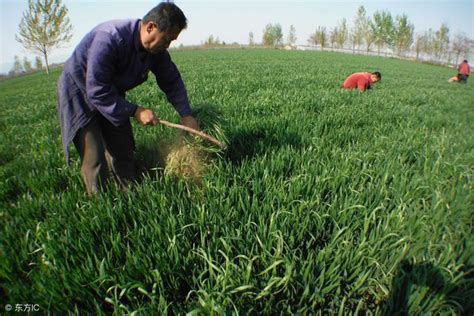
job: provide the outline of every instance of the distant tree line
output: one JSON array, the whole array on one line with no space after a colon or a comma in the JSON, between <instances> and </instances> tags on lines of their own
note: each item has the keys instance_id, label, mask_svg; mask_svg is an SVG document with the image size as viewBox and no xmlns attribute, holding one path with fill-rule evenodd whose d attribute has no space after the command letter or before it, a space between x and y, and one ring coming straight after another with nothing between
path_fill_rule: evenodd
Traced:
<instances>
[{"instance_id":1,"label":"distant tree line","mask_svg":"<svg viewBox=\"0 0 474 316\"><path fill-rule=\"evenodd\" d=\"M14 58L14 63L12 68L9 72L8 75L16 75L24 73L29 73L35 71L40 71L44 69L43 63L40 57L36 56L34 60L34 64L26 57L24 57L22 61L19 56L15 55Z\"/></svg>"},{"instance_id":2,"label":"distant tree line","mask_svg":"<svg viewBox=\"0 0 474 316\"><path fill-rule=\"evenodd\" d=\"M417 60L427 60L440 63L455 64L459 63L461 58L466 58L474 49L474 40L462 33L451 36L447 25L442 24L438 30L430 29L421 33L415 33L415 28L405 14L393 17L389 11L376 11L372 16L368 16L364 7L360 5L354 19L352 28L349 27L346 18L342 19L338 25L331 29L324 26L317 26L316 30L307 38L307 43L317 49L338 49L369 53L388 54L404 57L412 57ZM49 66L48 57L51 50L70 40L72 36L72 27L67 15L68 10L61 0L28 0L28 10L24 12L16 39L26 49L43 57L44 65L40 57L36 56L34 66L25 56L22 62L19 57L15 56L13 67L9 74L13 75L31 71L44 69L49 73ZM296 38L296 28L291 24L285 41L281 25L269 23L264 27L261 46L270 47L277 47L285 45L291 48L295 48ZM211 35L201 44L205 47L225 46L226 43ZM249 32L248 41L249 46L257 45L253 32ZM235 42L230 45L239 45Z\"/></svg>"},{"instance_id":3,"label":"distant tree line","mask_svg":"<svg viewBox=\"0 0 474 316\"><path fill-rule=\"evenodd\" d=\"M311 34L307 40L307 44L321 50L329 49L350 50L354 53L359 52L382 55L394 55L402 57L411 57L417 60L426 60L433 62L451 64L457 64L464 58L474 51L474 40L462 33L451 36L449 28L444 22L437 31L430 29L421 33L415 33L415 27L409 20L406 14L393 16L387 11L376 11L372 16L368 16L364 7L360 5L354 18L352 28L349 27L346 18L342 19L339 24L331 29L324 26L317 26L315 32ZM293 48L296 41L296 29L291 25L286 42L284 44L281 24L267 24L263 31L262 46L273 47L287 45ZM256 45L253 32L250 32L248 42L250 46Z\"/></svg>"},{"instance_id":4,"label":"distant tree line","mask_svg":"<svg viewBox=\"0 0 474 316\"><path fill-rule=\"evenodd\" d=\"M236 42L231 43L229 44L224 41L221 41L217 36L215 37L214 35L210 35L202 42L201 43L202 46L208 48L224 46L228 45L233 46L237 46L240 45Z\"/></svg>"}]
</instances>

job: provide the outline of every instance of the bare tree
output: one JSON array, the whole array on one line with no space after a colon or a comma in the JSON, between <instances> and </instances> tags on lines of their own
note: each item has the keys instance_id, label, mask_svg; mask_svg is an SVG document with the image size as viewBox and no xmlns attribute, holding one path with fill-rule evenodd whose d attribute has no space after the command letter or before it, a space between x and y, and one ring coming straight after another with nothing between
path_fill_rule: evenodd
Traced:
<instances>
[{"instance_id":1,"label":"bare tree","mask_svg":"<svg viewBox=\"0 0 474 316\"><path fill-rule=\"evenodd\" d=\"M19 56L15 55L14 58L14 62L12 70L11 69L10 74L18 74L22 72L23 72L23 66L20 60Z\"/></svg>"},{"instance_id":2,"label":"bare tree","mask_svg":"<svg viewBox=\"0 0 474 316\"><path fill-rule=\"evenodd\" d=\"M221 43L219 39L219 37L215 37L212 35L211 35L204 41L203 46L208 47L214 47L220 45Z\"/></svg>"},{"instance_id":3,"label":"bare tree","mask_svg":"<svg viewBox=\"0 0 474 316\"><path fill-rule=\"evenodd\" d=\"M255 45L254 39L254 35L253 32L249 32L249 38L248 42L249 46L251 46Z\"/></svg>"},{"instance_id":4,"label":"bare tree","mask_svg":"<svg viewBox=\"0 0 474 316\"><path fill-rule=\"evenodd\" d=\"M291 24L290 29L288 35L288 45L293 46L295 44L297 39L296 34L296 30L294 26L292 25Z\"/></svg>"},{"instance_id":5,"label":"bare tree","mask_svg":"<svg viewBox=\"0 0 474 316\"><path fill-rule=\"evenodd\" d=\"M262 44L265 46L269 46L273 45L272 30L273 27L271 23L270 23L266 25L264 31L263 29Z\"/></svg>"},{"instance_id":6,"label":"bare tree","mask_svg":"<svg viewBox=\"0 0 474 316\"><path fill-rule=\"evenodd\" d=\"M456 34L452 42L452 50L455 55L455 59L454 63L457 65L459 62L459 58L461 55L466 56L469 54L471 47L472 43L471 45L472 40L464 34L463 33L460 33Z\"/></svg>"},{"instance_id":7,"label":"bare tree","mask_svg":"<svg viewBox=\"0 0 474 316\"><path fill-rule=\"evenodd\" d=\"M434 44L435 39L434 38L434 33L432 29L431 28L426 31L425 32L423 36L423 52L427 55L428 55L430 60L433 60Z\"/></svg>"},{"instance_id":8,"label":"bare tree","mask_svg":"<svg viewBox=\"0 0 474 316\"><path fill-rule=\"evenodd\" d=\"M318 27L315 34L318 41L321 47L321 51L324 50L325 45L326 47L327 39L327 34L326 27L318 26Z\"/></svg>"},{"instance_id":9,"label":"bare tree","mask_svg":"<svg viewBox=\"0 0 474 316\"><path fill-rule=\"evenodd\" d=\"M32 70L33 69L31 61L28 60L26 56L23 59L23 67L26 72L28 72Z\"/></svg>"},{"instance_id":10,"label":"bare tree","mask_svg":"<svg viewBox=\"0 0 474 316\"><path fill-rule=\"evenodd\" d=\"M339 31L338 27L334 27L330 32L330 36L329 38L331 45L331 49L335 48L334 47L334 45L337 41Z\"/></svg>"},{"instance_id":11,"label":"bare tree","mask_svg":"<svg viewBox=\"0 0 474 316\"><path fill-rule=\"evenodd\" d=\"M318 39L316 33L313 33L312 35L311 33L307 41L309 45L314 46L316 46L318 43Z\"/></svg>"},{"instance_id":12,"label":"bare tree","mask_svg":"<svg viewBox=\"0 0 474 316\"><path fill-rule=\"evenodd\" d=\"M442 57L448 52L449 42L449 29L446 24L443 23L438 31L435 32L434 39L434 44L433 48L434 54L438 61L441 61Z\"/></svg>"},{"instance_id":13,"label":"bare tree","mask_svg":"<svg viewBox=\"0 0 474 316\"><path fill-rule=\"evenodd\" d=\"M60 47L61 44L69 41L72 36L72 27L69 19L67 15L68 10L61 0L36 0L38 1L29 0L29 5L27 11L23 12L23 16L19 26L19 32L15 37L18 42L22 44L24 48L33 52L41 54L44 58L47 73L49 73L48 55L52 49Z\"/></svg>"},{"instance_id":14,"label":"bare tree","mask_svg":"<svg viewBox=\"0 0 474 316\"><path fill-rule=\"evenodd\" d=\"M419 34L417 34L415 38L414 44L413 47L415 54L415 59L417 60L419 59L420 55L423 51L423 46L424 36Z\"/></svg>"},{"instance_id":15,"label":"bare tree","mask_svg":"<svg viewBox=\"0 0 474 316\"><path fill-rule=\"evenodd\" d=\"M43 64L41 58L38 56L36 56L35 59L35 69L40 70L44 69L43 68Z\"/></svg>"}]
</instances>

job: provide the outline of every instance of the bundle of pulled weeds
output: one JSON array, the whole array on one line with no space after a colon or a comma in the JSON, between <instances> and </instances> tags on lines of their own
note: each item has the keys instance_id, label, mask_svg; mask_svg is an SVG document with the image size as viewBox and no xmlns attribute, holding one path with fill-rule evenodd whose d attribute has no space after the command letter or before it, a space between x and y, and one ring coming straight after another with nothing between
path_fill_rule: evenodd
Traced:
<instances>
[{"instance_id":1,"label":"bundle of pulled weeds","mask_svg":"<svg viewBox=\"0 0 474 316\"><path fill-rule=\"evenodd\" d=\"M164 170L165 176L170 176L192 182L196 184L201 184L203 177L210 166L213 158L219 157L223 152L224 149L213 144L208 141L197 136L193 136L181 131L179 136L173 140L171 144L167 146L167 150L164 162L165 166ZM228 142L222 127L224 120L222 114L213 107L209 106L200 106L195 109L194 115L198 122L202 131L218 140L227 146Z\"/></svg>"}]
</instances>

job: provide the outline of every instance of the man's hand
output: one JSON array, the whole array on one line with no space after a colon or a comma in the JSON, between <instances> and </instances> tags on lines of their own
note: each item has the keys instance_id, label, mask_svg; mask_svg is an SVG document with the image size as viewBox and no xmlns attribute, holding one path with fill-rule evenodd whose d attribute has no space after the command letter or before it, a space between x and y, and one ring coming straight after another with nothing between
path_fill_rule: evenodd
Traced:
<instances>
[{"instance_id":1,"label":"man's hand","mask_svg":"<svg viewBox=\"0 0 474 316\"><path fill-rule=\"evenodd\" d=\"M152 110L144 108L140 106L138 106L136 111L134 115L135 118L140 124L145 125L157 125L159 121L159 120L154 114Z\"/></svg>"},{"instance_id":2,"label":"man's hand","mask_svg":"<svg viewBox=\"0 0 474 316\"><path fill-rule=\"evenodd\" d=\"M200 130L199 124L193 116L189 115L190 116L185 116L181 118L181 124L188 127L192 128L196 130Z\"/></svg>"}]
</instances>

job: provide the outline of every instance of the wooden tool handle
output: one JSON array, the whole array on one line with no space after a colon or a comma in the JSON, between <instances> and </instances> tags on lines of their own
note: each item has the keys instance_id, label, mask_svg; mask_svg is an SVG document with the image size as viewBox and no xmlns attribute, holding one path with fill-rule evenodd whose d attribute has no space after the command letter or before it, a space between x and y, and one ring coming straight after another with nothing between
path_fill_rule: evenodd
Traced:
<instances>
[{"instance_id":1,"label":"wooden tool handle","mask_svg":"<svg viewBox=\"0 0 474 316\"><path fill-rule=\"evenodd\" d=\"M222 148L226 148L226 145L219 141L213 137L201 131L182 125L173 123L163 120L159 119L158 122L159 123L169 127L184 130L191 133L199 136L206 139L211 142L221 147Z\"/></svg>"}]
</instances>

